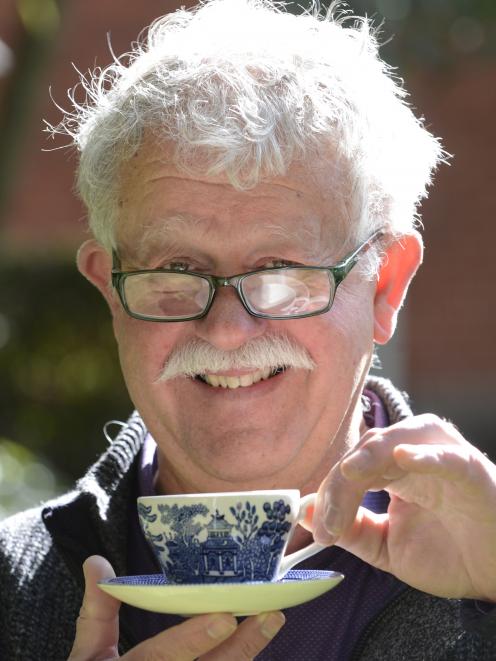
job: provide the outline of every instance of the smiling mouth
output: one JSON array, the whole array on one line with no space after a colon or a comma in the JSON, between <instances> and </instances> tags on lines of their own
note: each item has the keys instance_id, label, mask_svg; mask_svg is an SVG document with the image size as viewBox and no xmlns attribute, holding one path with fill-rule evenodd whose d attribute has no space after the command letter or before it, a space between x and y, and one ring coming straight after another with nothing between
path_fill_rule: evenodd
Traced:
<instances>
[{"instance_id":1,"label":"smiling mouth","mask_svg":"<svg viewBox=\"0 0 496 661\"><path fill-rule=\"evenodd\" d=\"M268 380L284 372L288 368L284 367L268 368L240 376L228 376L211 374L197 375L194 379L210 386L220 388L218 387L233 389L240 387L249 387L263 380Z\"/></svg>"}]
</instances>

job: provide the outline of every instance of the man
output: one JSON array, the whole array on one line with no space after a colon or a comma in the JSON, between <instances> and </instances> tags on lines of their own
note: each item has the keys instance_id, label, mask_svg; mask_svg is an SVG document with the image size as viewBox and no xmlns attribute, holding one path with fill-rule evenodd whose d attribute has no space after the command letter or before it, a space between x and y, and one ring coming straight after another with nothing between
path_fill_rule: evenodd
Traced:
<instances>
[{"instance_id":1,"label":"man","mask_svg":"<svg viewBox=\"0 0 496 661\"><path fill-rule=\"evenodd\" d=\"M126 62L119 60L88 85L89 104L75 107L60 129L70 134L80 149L79 190L88 207L93 235L78 251L78 268L101 291L111 311L124 377L137 410L103 456L69 495L6 521L2 528L0 656L10 659L111 659L122 653L124 659L494 659L496 654L496 467L447 422L432 415L413 416L404 398L387 380L367 377L375 344L389 341L409 284L422 258L422 241L414 226L416 206L443 151L403 102L404 92L389 74L365 19L352 24L345 16L292 16L262 0L213 0L190 12L180 11L157 22ZM186 620L131 609L102 593L95 583L102 577L158 572L136 527L135 500L139 494L204 492L291 487L320 494L312 523L314 539L329 546L303 566L343 570L344 583L320 599L280 613L263 613L238 623L230 614L207 615ZM307 544L311 533L301 528L291 541L292 550Z\"/></svg>"}]
</instances>

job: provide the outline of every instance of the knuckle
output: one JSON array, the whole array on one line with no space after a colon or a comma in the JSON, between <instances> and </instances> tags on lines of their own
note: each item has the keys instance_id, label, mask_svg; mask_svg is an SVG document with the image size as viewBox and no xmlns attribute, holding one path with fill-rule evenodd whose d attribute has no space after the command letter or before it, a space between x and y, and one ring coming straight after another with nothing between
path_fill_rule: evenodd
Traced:
<instances>
[{"instance_id":1,"label":"knuckle","mask_svg":"<svg viewBox=\"0 0 496 661\"><path fill-rule=\"evenodd\" d=\"M428 425L434 433L438 433L451 438L452 439L458 439L460 437L460 433L454 423L447 419L438 416L434 414L427 414L427 423Z\"/></svg>"},{"instance_id":2,"label":"knuckle","mask_svg":"<svg viewBox=\"0 0 496 661\"><path fill-rule=\"evenodd\" d=\"M352 458L355 463L360 456L359 462L362 468L367 468L371 470L372 466L385 460L390 450L390 443L385 442L383 437L379 437L376 435L363 443L352 452Z\"/></svg>"},{"instance_id":3,"label":"knuckle","mask_svg":"<svg viewBox=\"0 0 496 661\"><path fill-rule=\"evenodd\" d=\"M461 435L457 427L452 421L443 418L442 423L442 427L445 432L453 438L459 439L458 438L462 436Z\"/></svg>"},{"instance_id":4,"label":"knuckle","mask_svg":"<svg viewBox=\"0 0 496 661\"><path fill-rule=\"evenodd\" d=\"M423 413L419 418L424 428L428 428L436 430L437 429L444 429L448 422L437 415L432 413Z\"/></svg>"},{"instance_id":5,"label":"knuckle","mask_svg":"<svg viewBox=\"0 0 496 661\"><path fill-rule=\"evenodd\" d=\"M378 437L376 435L365 441L365 442L360 449L365 451L373 455L383 451L385 446L383 439Z\"/></svg>"},{"instance_id":6,"label":"knuckle","mask_svg":"<svg viewBox=\"0 0 496 661\"><path fill-rule=\"evenodd\" d=\"M431 412L426 412L418 416L418 419L424 422L424 424L428 425L430 424L434 424L438 422L441 422L442 420L438 415Z\"/></svg>"},{"instance_id":7,"label":"knuckle","mask_svg":"<svg viewBox=\"0 0 496 661\"><path fill-rule=\"evenodd\" d=\"M384 430L382 429L378 430L378 429L374 427L369 429L363 433L361 437L361 441L359 442L357 447L363 446L375 440L378 440L378 437L383 434Z\"/></svg>"}]
</instances>

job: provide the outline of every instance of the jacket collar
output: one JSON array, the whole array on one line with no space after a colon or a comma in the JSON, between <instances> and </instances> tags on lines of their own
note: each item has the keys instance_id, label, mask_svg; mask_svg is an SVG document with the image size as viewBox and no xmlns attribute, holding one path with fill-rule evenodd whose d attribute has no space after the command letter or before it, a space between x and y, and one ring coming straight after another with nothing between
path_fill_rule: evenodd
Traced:
<instances>
[{"instance_id":1,"label":"jacket collar","mask_svg":"<svg viewBox=\"0 0 496 661\"><path fill-rule=\"evenodd\" d=\"M133 468L147 432L145 425L138 413L134 412L116 438L106 451L77 484L73 491L46 504L42 512L43 521L55 544L78 583L83 584L82 564L87 557L94 554L103 555L111 562L118 576L126 573L127 525L130 503L130 494L134 492L137 473Z\"/></svg>"}]
</instances>

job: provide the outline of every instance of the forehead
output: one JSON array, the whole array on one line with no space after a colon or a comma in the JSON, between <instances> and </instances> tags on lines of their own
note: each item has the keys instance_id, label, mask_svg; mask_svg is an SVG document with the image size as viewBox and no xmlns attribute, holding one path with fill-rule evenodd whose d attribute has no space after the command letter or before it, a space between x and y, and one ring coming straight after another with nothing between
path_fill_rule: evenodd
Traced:
<instances>
[{"instance_id":1,"label":"forehead","mask_svg":"<svg viewBox=\"0 0 496 661\"><path fill-rule=\"evenodd\" d=\"M178 170L172 161L171 148L144 143L138 152L122 169L119 219L116 232L117 244L122 247L133 247L133 252L145 258L150 252L174 241L201 241L207 246L211 241L231 248L241 241L245 244L269 243L280 245L299 245L303 251L313 253L331 244L335 247L343 243L343 198L344 182L338 169L332 163L318 164L294 163L285 175L265 180L248 190L236 190L224 175L213 177L194 176Z\"/></svg>"}]
</instances>

